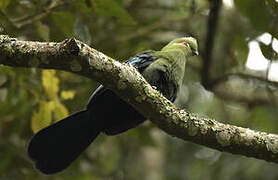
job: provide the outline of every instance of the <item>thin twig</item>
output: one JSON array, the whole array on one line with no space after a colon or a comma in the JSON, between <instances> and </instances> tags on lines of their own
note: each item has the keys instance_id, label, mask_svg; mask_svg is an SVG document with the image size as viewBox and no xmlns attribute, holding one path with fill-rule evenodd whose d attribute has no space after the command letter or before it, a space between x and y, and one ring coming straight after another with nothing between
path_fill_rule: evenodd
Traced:
<instances>
[{"instance_id":1,"label":"thin twig","mask_svg":"<svg viewBox=\"0 0 278 180\"><path fill-rule=\"evenodd\" d=\"M140 36L147 34L152 31L161 27L163 27L176 22L190 20L189 18L181 17L182 18L178 18L166 20L160 21L156 23L150 25L140 29L134 32L124 36L119 36L121 37L116 38L116 41L121 42L129 40L137 37Z\"/></svg>"},{"instance_id":2,"label":"thin twig","mask_svg":"<svg viewBox=\"0 0 278 180\"><path fill-rule=\"evenodd\" d=\"M43 18L49 14L50 13L51 13L54 8L56 8L64 3L60 1L62 0L53 0L51 4L48 7L44 8L40 11L30 15L27 15L23 17L13 18L14 19L9 18L7 14L2 11L0 11L0 13L4 16L7 21L15 27L17 28L21 28L26 25L31 24Z\"/></svg>"},{"instance_id":3,"label":"thin twig","mask_svg":"<svg viewBox=\"0 0 278 180\"><path fill-rule=\"evenodd\" d=\"M261 105L272 104L277 104L277 97L270 88L269 86L272 86L278 88L278 82L276 81L272 81L262 76L259 76L238 72L236 73L228 73L218 78L211 81L211 91L216 95L222 99L247 104L251 106ZM239 78L243 80L251 80L260 81L261 83L265 83L267 87L267 96L260 96L257 94L252 95L254 96L247 95L244 93L240 91L241 92L235 93L230 91L226 91L226 90L222 91L217 88L218 86L227 82L228 82L231 77L235 77ZM271 90L271 92L268 91Z\"/></svg>"},{"instance_id":4,"label":"thin twig","mask_svg":"<svg viewBox=\"0 0 278 180\"><path fill-rule=\"evenodd\" d=\"M251 79L256 80L267 83L270 85L277 87L278 87L278 82L276 81L272 81L268 79L264 78L266 77L259 76L238 72L236 73L226 73L226 74L221 76L221 77L213 79L211 82L211 86L213 87L217 86L222 83L225 83L229 78L234 76L235 77L239 77L243 79Z\"/></svg>"},{"instance_id":5,"label":"thin twig","mask_svg":"<svg viewBox=\"0 0 278 180\"><path fill-rule=\"evenodd\" d=\"M17 28L19 28L19 26L10 19L4 11L0 9L0 14L4 17L6 21L14 27Z\"/></svg>"}]
</instances>

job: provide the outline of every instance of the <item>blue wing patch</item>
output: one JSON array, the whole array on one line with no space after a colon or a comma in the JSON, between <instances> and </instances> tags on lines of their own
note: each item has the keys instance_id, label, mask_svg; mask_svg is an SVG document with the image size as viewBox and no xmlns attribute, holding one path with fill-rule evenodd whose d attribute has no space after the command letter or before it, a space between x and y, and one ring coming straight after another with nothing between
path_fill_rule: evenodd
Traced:
<instances>
[{"instance_id":1,"label":"blue wing patch","mask_svg":"<svg viewBox=\"0 0 278 180\"><path fill-rule=\"evenodd\" d=\"M153 52L145 52L143 53L137 54L137 55L131 58L127 61L129 63L136 68L137 68L140 73L153 62L158 58L151 53Z\"/></svg>"},{"instance_id":2,"label":"blue wing patch","mask_svg":"<svg viewBox=\"0 0 278 180\"><path fill-rule=\"evenodd\" d=\"M158 58L154 56L153 55L151 51L147 51L136 55L137 56L131 57L128 61L127 59L126 63L129 63L136 68L141 73L143 72L145 68L146 68L153 62ZM103 93L109 89L106 88L102 85L100 85L94 92L89 99L88 102L87 106L90 106L91 102L92 104L92 99L97 96L101 95Z\"/></svg>"}]
</instances>

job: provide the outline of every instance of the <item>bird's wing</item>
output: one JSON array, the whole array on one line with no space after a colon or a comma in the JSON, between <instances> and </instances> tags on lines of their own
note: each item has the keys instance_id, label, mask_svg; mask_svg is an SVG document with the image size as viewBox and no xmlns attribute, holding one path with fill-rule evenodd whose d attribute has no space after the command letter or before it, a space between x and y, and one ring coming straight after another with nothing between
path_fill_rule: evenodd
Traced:
<instances>
[{"instance_id":1,"label":"bird's wing","mask_svg":"<svg viewBox=\"0 0 278 180\"><path fill-rule=\"evenodd\" d=\"M153 55L153 51L148 51L141 53L136 55L136 56L130 58L127 62L129 63L136 68L137 68L140 73L142 73L145 68L147 67L157 59L157 57Z\"/></svg>"},{"instance_id":2,"label":"bird's wing","mask_svg":"<svg viewBox=\"0 0 278 180\"><path fill-rule=\"evenodd\" d=\"M129 63L134 67L141 73L142 73L144 69L150 65L151 63L157 59L156 56L153 55L153 51L145 51L145 52L137 54L136 56L132 57L125 62L125 63ZM88 103L87 107L90 106L91 100L96 96L98 96L105 92L105 91L110 90L106 88L102 85L100 85L94 92L91 96L88 101Z\"/></svg>"}]
</instances>

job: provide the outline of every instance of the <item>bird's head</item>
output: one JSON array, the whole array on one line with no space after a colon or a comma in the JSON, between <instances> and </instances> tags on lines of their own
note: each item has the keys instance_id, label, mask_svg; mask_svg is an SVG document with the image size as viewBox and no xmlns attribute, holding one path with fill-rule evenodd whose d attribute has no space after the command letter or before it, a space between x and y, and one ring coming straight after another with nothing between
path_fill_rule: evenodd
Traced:
<instances>
[{"instance_id":1,"label":"bird's head","mask_svg":"<svg viewBox=\"0 0 278 180\"><path fill-rule=\"evenodd\" d=\"M181 37L183 38L178 38L173 40L166 45L162 50L172 49L177 48L183 50L186 55L187 56L191 56L198 55L198 44L196 39L192 37Z\"/></svg>"}]
</instances>

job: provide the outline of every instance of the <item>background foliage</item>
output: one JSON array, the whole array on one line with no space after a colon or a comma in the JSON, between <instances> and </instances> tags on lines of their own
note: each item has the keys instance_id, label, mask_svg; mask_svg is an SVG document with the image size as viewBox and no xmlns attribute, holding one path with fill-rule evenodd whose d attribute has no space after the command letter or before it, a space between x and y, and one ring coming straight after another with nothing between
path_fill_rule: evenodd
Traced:
<instances>
[{"instance_id":1,"label":"background foliage","mask_svg":"<svg viewBox=\"0 0 278 180\"><path fill-rule=\"evenodd\" d=\"M151 1L145 0L0 0L0 33L27 40L52 41L60 41L66 38L75 37L114 58L120 60L124 60L143 50L152 49L158 50L170 40L180 36L189 35L196 37L200 45L201 56L193 58L189 61L184 83L176 103L181 107L186 108L203 116L213 117L222 122L274 133L278 132L277 110L278 102L278 83L268 80L269 67L262 71L253 71L245 67L249 51L248 43L255 41L259 43L261 51L270 64L277 60L277 53L273 49L274 40L278 38L278 2L273 0L234 0L234 6L227 6L220 1L194 0L155 0ZM213 179L278 179L277 165L259 160L223 153L176 139L165 134L148 122L137 128L116 137L108 137L102 134L71 167L59 174L52 176L44 176L36 171L26 154L27 144L34 132L72 113L85 107L87 100L92 92L97 87L98 83L80 76L60 71L32 69L18 69L0 66L0 180L13 179L60 179L91 180L114 179L148 179L152 180L169 179L174 180L187 179L191 180L204 179L208 180ZM260 41L257 37L267 32L273 37L269 44ZM218 12L218 16L213 16L214 12Z\"/></svg>"}]
</instances>

